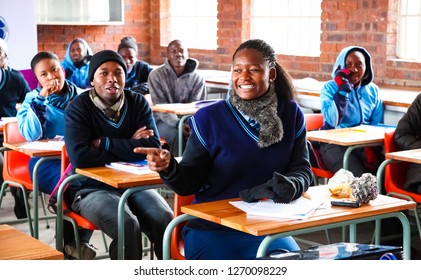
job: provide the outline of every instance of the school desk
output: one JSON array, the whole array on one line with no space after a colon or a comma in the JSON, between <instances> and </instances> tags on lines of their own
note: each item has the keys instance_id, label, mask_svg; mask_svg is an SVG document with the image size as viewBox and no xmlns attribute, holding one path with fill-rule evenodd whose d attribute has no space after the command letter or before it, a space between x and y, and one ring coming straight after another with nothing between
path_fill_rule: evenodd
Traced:
<instances>
[{"instance_id":1,"label":"school desk","mask_svg":"<svg viewBox=\"0 0 421 280\"><path fill-rule=\"evenodd\" d=\"M178 156L182 156L183 150L183 125L186 119L191 116L195 114L199 109L200 108L196 107L194 103L173 103L169 104L157 104L152 106L153 113L154 112L158 112L175 114L179 116L180 120L178 124L178 137L179 143L178 152Z\"/></svg>"},{"instance_id":2,"label":"school desk","mask_svg":"<svg viewBox=\"0 0 421 280\"><path fill-rule=\"evenodd\" d=\"M51 148L48 147L48 140L42 140L40 141L29 142L11 143L3 142L3 150L9 149L23 153L31 157L41 157L34 166L32 177L33 189L33 220L34 238L38 239L39 235L39 220L38 199L39 195L38 184L39 179L38 176L38 171L43 162L47 161L61 158L61 148L58 147L59 142L51 142ZM55 216L46 216L41 219L49 219ZM37 143L41 144L42 148L36 148ZM28 145L32 145L32 148L24 148Z\"/></svg>"},{"instance_id":3,"label":"school desk","mask_svg":"<svg viewBox=\"0 0 421 280\"><path fill-rule=\"evenodd\" d=\"M340 227L350 226L350 242L356 242L356 224L393 217L399 218L403 227L403 246L405 259L410 259L411 236L410 229L410 224L407 218L401 211L415 208L416 203L382 195L379 195L377 199L373 200L368 204L364 204L358 208L338 207L334 206L316 210L314 214L307 219L301 220L286 220L261 217L249 216L244 212L229 203L232 199L182 206L181 210L184 214L177 217L168 225L164 234L163 243L163 259L170 259L170 246L171 232L177 224L189 220L199 218L232 228L233 229L257 236L267 235L259 247L255 257L262 257L265 253L270 243L275 240L282 237L302 234ZM375 243L379 244L380 240L376 238ZM316 186L322 188L326 186ZM376 231L381 229L375 228Z\"/></svg>"},{"instance_id":4,"label":"school desk","mask_svg":"<svg viewBox=\"0 0 421 280\"><path fill-rule=\"evenodd\" d=\"M413 101L420 92L421 89L405 86L381 85L379 89L379 95L383 102L386 111L390 110L394 110L402 112L406 112L407 108L411 105ZM294 79L293 82L297 92L297 97L301 105L316 110L321 110L320 101L320 93L325 82L326 81L319 81L309 77L302 79Z\"/></svg>"},{"instance_id":5,"label":"school desk","mask_svg":"<svg viewBox=\"0 0 421 280\"><path fill-rule=\"evenodd\" d=\"M63 238L63 207L62 203L63 199L64 187L73 180L87 177L107 184L115 188L127 188L119 200L118 211L118 259L124 259L124 223L123 219L124 215L124 206L129 196L134 192L150 188L154 188L163 183L163 181L156 172L148 174L139 175L103 166L104 167L80 168L75 169L76 174L71 175L62 182L57 193L57 208L56 231L56 249L63 252L63 246L62 242Z\"/></svg>"},{"instance_id":6,"label":"school desk","mask_svg":"<svg viewBox=\"0 0 421 280\"><path fill-rule=\"evenodd\" d=\"M382 145L384 140L384 134L386 130L393 130L394 128L390 126L381 126L363 125L349 128L342 128L326 130L316 130L307 132L307 139L311 141L321 142L326 143L339 145L348 147L344 155L343 162L343 168L348 170L349 161L349 157L353 150L369 146Z\"/></svg>"},{"instance_id":7,"label":"school desk","mask_svg":"<svg viewBox=\"0 0 421 280\"><path fill-rule=\"evenodd\" d=\"M64 258L63 254L55 249L28 235L7 224L0 224L0 260L63 260Z\"/></svg>"}]
</instances>

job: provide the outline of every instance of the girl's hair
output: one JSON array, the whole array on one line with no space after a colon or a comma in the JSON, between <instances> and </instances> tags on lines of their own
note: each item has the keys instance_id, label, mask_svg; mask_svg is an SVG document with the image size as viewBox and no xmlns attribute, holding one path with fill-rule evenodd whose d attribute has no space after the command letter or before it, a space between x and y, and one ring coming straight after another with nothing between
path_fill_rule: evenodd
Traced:
<instances>
[{"instance_id":1,"label":"girl's hair","mask_svg":"<svg viewBox=\"0 0 421 280\"><path fill-rule=\"evenodd\" d=\"M33 57L30 64L31 66L32 71L34 71L34 69L38 63L42 60L48 59L52 59L60 62L59 58L58 57L55 53L43 51L41 52L40 52Z\"/></svg>"},{"instance_id":2,"label":"girl's hair","mask_svg":"<svg viewBox=\"0 0 421 280\"><path fill-rule=\"evenodd\" d=\"M232 59L233 61L237 53L242 50L247 49L253 49L261 53L263 57L269 64L269 68L275 68L276 72L276 78L274 81L275 91L280 99L294 100L296 95L294 85L293 87L292 79L282 66L276 62L275 52L272 47L263 40L259 39L252 39L242 43L236 50L233 55Z\"/></svg>"}]
</instances>

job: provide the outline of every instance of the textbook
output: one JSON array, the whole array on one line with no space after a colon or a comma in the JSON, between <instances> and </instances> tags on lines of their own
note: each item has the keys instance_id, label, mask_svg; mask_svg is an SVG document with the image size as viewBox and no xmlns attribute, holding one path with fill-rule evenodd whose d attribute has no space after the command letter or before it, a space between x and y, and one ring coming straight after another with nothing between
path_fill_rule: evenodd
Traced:
<instances>
[{"instance_id":1,"label":"textbook","mask_svg":"<svg viewBox=\"0 0 421 280\"><path fill-rule=\"evenodd\" d=\"M152 173L154 173L154 171L150 170L148 164L146 160L141 160L143 161L127 162L120 161L118 162L111 162L110 164L106 164L106 166L112 168L123 171L140 175Z\"/></svg>"},{"instance_id":2,"label":"textbook","mask_svg":"<svg viewBox=\"0 0 421 280\"><path fill-rule=\"evenodd\" d=\"M267 200L249 203L242 201L230 201L231 204L250 215L279 218L296 219L308 219L314 212L317 209L329 199L330 194L327 188L322 188L310 187L306 194L295 200L289 203L277 203L272 200Z\"/></svg>"}]
</instances>

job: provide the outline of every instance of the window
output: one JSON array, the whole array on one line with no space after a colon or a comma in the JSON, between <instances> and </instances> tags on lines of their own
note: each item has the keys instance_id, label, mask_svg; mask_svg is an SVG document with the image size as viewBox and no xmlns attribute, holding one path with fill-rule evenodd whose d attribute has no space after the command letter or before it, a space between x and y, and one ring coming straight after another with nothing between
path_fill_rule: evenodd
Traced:
<instances>
[{"instance_id":1,"label":"window","mask_svg":"<svg viewBox=\"0 0 421 280\"><path fill-rule=\"evenodd\" d=\"M412 60L416 60L421 61L421 1L407 0L401 0L399 4L398 30L397 43L397 57L403 59Z\"/></svg>"},{"instance_id":2,"label":"window","mask_svg":"<svg viewBox=\"0 0 421 280\"><path fill-rule=\"evenodd\" d=\"M275 49L276 53L288 55L307 56L319 57L320 53L321 17L321 0L252 0L250 24L251 26L251 37L265 40Z\"/></svg>"},{"instance_id":3,"label":"window","mask_svg":"<svg viewBox=\"0 0 421 280\"><path fill-rule=\"evenodd\" d=\"M170 0L170 40L179 39L189 48L206 49L217 49L217 0Z\"/></svg>"},{"instance_id":4,"label":"window","mask_svg":"<svg viewBox=\"0 0 421 280\"><path fill-rule=\"evenodd\" d=\"M37 18L38 24L67 25L99 25L120 24L124 24L124 11L123 0L74 0L70 1L66 0L37 0Z\"/></svg>"}]
</instances>

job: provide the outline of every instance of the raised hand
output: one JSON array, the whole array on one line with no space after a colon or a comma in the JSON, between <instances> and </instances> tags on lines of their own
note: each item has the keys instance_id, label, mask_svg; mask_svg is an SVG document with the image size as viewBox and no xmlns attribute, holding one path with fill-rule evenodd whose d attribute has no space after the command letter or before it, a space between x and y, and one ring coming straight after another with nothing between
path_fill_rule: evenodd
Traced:
<instances>
[{"instance_id":1,"label":"raised hand","mask_svg":"<svg viewBox=\"0 0 421 280\"><path fill-rule=\"evenodd\" d=\"M335 77L334 79L335 81L338 86L339 91L343 91L349 93L351 92L352 86L349 81L348 78L348 77L350 74L350 70L346 69L341 69L341 67L339 64L338 67L335 72Z\"/></svg>"}]
</instances>

